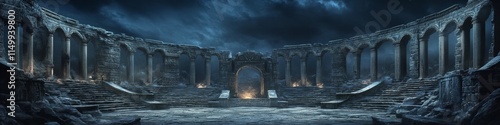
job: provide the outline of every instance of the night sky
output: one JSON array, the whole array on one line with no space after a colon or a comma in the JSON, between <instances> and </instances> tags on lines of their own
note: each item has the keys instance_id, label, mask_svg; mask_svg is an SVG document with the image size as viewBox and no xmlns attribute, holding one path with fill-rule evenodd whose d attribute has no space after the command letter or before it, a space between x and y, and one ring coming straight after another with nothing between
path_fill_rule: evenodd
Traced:
<instances>
[{"instance_id":1,"label":"night sky","mask_svg":"<svg viewBox=\"0 0 500 125\"><path fill-rule=\"evenodd\" d=\"M319 43L325 43L331 40L350 37L356 35L355 26L365 31L365 26L368 22L377 20L370 13L371 11L378 12L382 10L388 10L388 4L390 0L212 0L102 0L37 0L39 4L65 16L76 19L82 24L87 24L106 29L116 34L123 33L132 36L160 40L171 43L198 45L202 47L214 47L220 50L229 50L236 52L247 50L254 50L269 53L272 49L281 47L288 44ZM465 6L467 0L391 0L401 4L402 12L391 14L391 19L383 29L412 21L442 10L455 4Z\"/></svg>"}]
</instances>

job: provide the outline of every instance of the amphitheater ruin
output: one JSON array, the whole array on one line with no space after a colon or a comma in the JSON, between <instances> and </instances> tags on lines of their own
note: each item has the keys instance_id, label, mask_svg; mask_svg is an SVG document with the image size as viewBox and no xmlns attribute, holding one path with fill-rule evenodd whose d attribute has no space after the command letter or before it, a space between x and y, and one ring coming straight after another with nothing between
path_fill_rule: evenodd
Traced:
<instances>
[{"instance_id":1,"label":"amphitheater ruin","mask_svg":"<svg viewBox=\"0 0 500 125\"><path fill-rule=\"evenodd\" d=\"M18 101L37 101L65 96L72 99L62 103L72 105L82 112L89 108L96 107L102 112L110 112L128 109L165 109L179 107L317 107L325 110L336 109L358 109L395 112L395 114L414 113L424 117L432 117L432 111L420 114L416 111L423 108L446 106L451 111L461 111L465 113L500 86L497 83L500 69L497 64L500 50L499 26L498 1L492 0L469 0L465 6L455 5L411 22L375 32L327 42L295 45L288 45L275 49L268 55L253 51L233 52L207 47L169 43L158 40L137 37L114 33L101 28L79 23L79 21L39 6L32 0L2 0L0 4L2 13L0 55L3 59L8 60L7 31L7 10L16 10L16 54L17 68L26 74L26 78L18 78L27 85L19 85L17 91L28 92L26 96L18 97ZM423 91L433 101L439 100L434 106L423 106L427 104L416 103L406 109L394 109L394 104L403 107L408 97L421 97ZM380 57L381 45L389 45L393 56L387 65ZM256 83L248 84L244 83L253 75L239 76L249 70L256 72ZM438 53L436 58L430 56L429 47L437 47ZM353 83L355 87L346 87L346 83ZM438 41L430 42L431 37L436 37ZM491 79L483 80L481 76L487 76ZM366 65L369 70L363 70L362 65Z\"/></svg>"}]
</instances>

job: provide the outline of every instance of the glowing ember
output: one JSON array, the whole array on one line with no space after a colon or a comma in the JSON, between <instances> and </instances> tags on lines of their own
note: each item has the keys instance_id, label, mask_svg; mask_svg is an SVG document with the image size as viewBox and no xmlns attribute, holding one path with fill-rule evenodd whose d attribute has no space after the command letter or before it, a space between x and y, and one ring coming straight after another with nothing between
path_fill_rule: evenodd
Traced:
<instances>
[{"instance_id":1,"label":"glowing ember","mask_svg":"<svg viewBox=\"0 0 500 125\"><path fill-rule=\"evenodd\" d=\"M306 80L305 84L304 82L303 84L302 80L300 80L295 82L294 82L290 85L293 87L298 87L305 86L309 87L312 86L311 82L310 82Z\"/></svg>"},{"instance_id":2,"label":"glowing ember","mask_svg":"<svg viewBox=\"0 0 500 125\"><path fill-rule=\"evenodd\" d=\"M239 98L246 99L251 99L256 97L256 90L250 87L244 90L240 91L240 94L238 94Z\"/></svg>"},{"instance_id":3,"label":"glowing ember","mask_svg":"<svg viewBox=\"0 0 500 125\"><path fill-rule=\"evenodd\" d=\"M298 82L293 82L292 85L292 87L300 87L300 83Z\"/></svg>"},{"instance_id":4,"label":"glowing ember","mask_svg":"<svg viewBox=\"0 0 500 125\"><path fill-rule=\"evenodd\" d=\"M200 83L195 86L198 88L206 88L208 86L204 85L206 84Z\"/></svg>"},{"instance_id":5,"label":"glowing ember","mask_svg":"<svg viewBox=\"0 0 500 125\"><path fill-rule=\"evenodd\" d=\"M324 84L322 83L318 83L317 86L319 88L323 88L324 86Z\"/></svg>"}]
</instances>

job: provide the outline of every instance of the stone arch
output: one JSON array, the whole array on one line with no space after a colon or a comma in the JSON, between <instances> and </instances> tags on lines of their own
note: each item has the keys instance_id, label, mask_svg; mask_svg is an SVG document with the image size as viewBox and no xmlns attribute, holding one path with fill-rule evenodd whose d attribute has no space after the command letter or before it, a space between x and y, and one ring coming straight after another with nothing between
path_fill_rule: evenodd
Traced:
<instances>
[{"instance_id":1,"label":"stone arch","mask_svg":"<svg viewBox=\"0 0 500 125\"><path fill-rule=\"evenodd\" d=\"M344 53L355 52L356 50L358 50L353 47L349 45L344 45L340 47L340 52Z\"/></svg>"},{"instance_id":2,"label":"stone arch","mask_svg":"<svg viewBox=\"0 0 500 125\"><path fill-rule=\"evenodd\" d=\"M28 31L26 32L30 34L34 33L34 22L30 19L32 18L24 17L23 17L21 21L22 21L23 32L24 31Z\"/></svg>"},{"instance_id":3,"label":"stone arch","mask_svg":"<svg viewBox=\"0 0 500 125\"><path fill-rule=\"evenodd\" d=\"M439 28L438 27L434 25L431 25L429 26L422 31L421 36L422 39L428 39L430 35L436 32L439 32Z\"/></svg>"},{"instance_id":4,"label":"stone arch","mask_svg":"<svg viewBox=\"0 0 500 125\"><path fill-rule=\"evenodd\" d=\"M491 12L492 5L490 4L491 2L489 1L487 2L486 2L480 5L479 10L476 14L475 13L474 19L478 19L477 20L482 22L486 21L486 20L490 14Z\"/></svg>"},{"instance_id":5,"label":"stone arch","mask_svg":"<svg viewBox=\"0 0 500 125\"><path fill-rule=\"evenodd\" d=\"M374 48L377 49L385 42L397 43L396 42L394 39L388 37L384 37L384 38L376 40L373 45Z\"/></svg>"},{"instance_id":6,"label":"stone arch","mask_svg":"<svg viewBox=\"0 0 500 125\"><path fill-rule=\"evenodd\" d=\"M53 31L51 32L53 35L52 54L53 76L57 77L58 78L69 78L69 76L66 71L67 68L66 61L69 61L69 57L65 56L64 52L66 45L65 47L65 42L70 36L67 35L67 33L64 28L58 27L54 27Z\"/></svg>"},{"instance_id":7,"label":"stone arch","mask_svg":"<svg viewBox=\"0 0 500 125\"><path fill-rule=\"evenodd\" d=\"M361 42L357 47L356 51L357 49L357 51L361 51L366 48L370 48L373 46L369 44L371 43L367 42Z\"/></svg>"},{"instance_id":8,"label":"stone arch","mask_svg":"<svg viewBox=\"0 0 500 125\"><path fill-rule=\"evenodd\" d=\"M324 48L326 49L322 49L319 53L319 56L323 56L328 53L333 53L333 50L328 48Z\"/></svg>"},{"instance_id":9,"label":"stone arch","mask_svg":"<svg viewBox=\"0 0 500 125\"><path fill-rule=\"evenodd\" d=\"M75 35L79 37L82 42L86 43L87 41L85 37L84 38L84 34L83 36L79 31L72 30L69 34L71 34L68 36L72 36Z\"/></svg>"},{"instance_id":10,"label":"stone arch","mask_svg":"<svg viewBox=\"0 0 500 125\"><path fill-rule=\"evenodd\" d=\"M219 62L222 58L223 60L223 55L221 53L217 52L212 52L211 51L210 56L216 56L219 60Z\"/></svg>"},{"instance_id":11,"label":"stone arch","mask_svg":"<svg viewBox=\"0 0 500 125\"><path fill-rule=\"evenodd\" d=\"M409 62L411 62L411 46L410 42L414 37L409 33L404 33L400 39L398 40L396 44L399 44L400 49L399 52L400 52L399 56L400 60L399 64L400 64L399 70L400 72L398 77L398 74L394 74L397 75L394 77L398 78L399 76L399 80L400 80L406 77L409 77L410 73L410 67ZM398 58L397 56L396 58ZM394 67L396 68L398 67Z\"/></svg>"},{"instance_id":12,"label":"stone arch","mask_svg":"<svg viewBox=\"0 0 500 125\"><path fill-rule=\"evenodd\" d=\"M131 46L126 43L122 42L118 42L118 43L121 47L122 44L125 48L126 46L127 51L130 52L135 52L135 50L133 50Z\"/></svg>"},{"instance_id":13,"label":"stone arch","mask_svg":"<svg viewBox=\"0 0 500 125\"><path fill-rule=\"evenodd\" d=\"M60 29L62 32L64 37L67 38L70 36L69 33L69 32L66 27L65 29L64 27L59 25L54 25L56 26L50 26L52 27L48 26L48 28L50 33L55 33L57 29Z\"/></svg>"},{"instance_id":14,"label":"stone arch","mask_svg":"<svg viewBox=\"0 0 500 125\"><path fill-rule=\"evenodd\" d=\"M290 51L289 58L292 58L294 56L298 56L299 58L303 58L304 55L302 55L304 54L299 51Z\"/></svg>"},{"instance_id":15,"label":"stone arch","mask_svg":"<svg viewBox=\"0 0 500 125\"><path fill-rule=\"evenodd\" d=\"M452 33L456 28L457 30L458 25L458 21L454 19L448 21L439 29L441 29L440 32L446 34Z\"/></svg>"},{"instance_id":16,"label":"stone arch","mask_svg":"<svg viewBox=\"0 0 500 125\"><path fill-rule=\"evenodd\" d=\"M374 42L371 54L371 58L373 59L374 58L376 60L370 60L373 61L371 66L375 66L375 68L371 68L376 73L371 77L377 79L383 76L388 76L392 78L394 78L395 74L394 69L395 65L395 61L394 61L396 57L395 52L396 47L394 46L395 40L389 37L384 37L386 38L379 39L375 42Z\"/></svg>"},{"instance_id":17,"label":"stone arch","mask_svg":"<svg viewBox=\"0 0 500 125\"><path fill-rule=\"evenodd\" d=\"M84 38L82 38L81 34L73 32L74 33L71 33L69 37L70 41L70 52L69 56L70 70L70 75L72 79L76 79L85 80L86 75L85 75L83 67L84 67L83 57L83 44L86 44L86 42Z\"/></svg>"},{"instance_id":18,"label":"stone arch","mask_svg":"<svg viewBox=\"0 0 500 125\"><path fill-rule=\"evenodd\" d=\"M237 97L245 99L249 99L259 97L264 97L265 91L264 72L259 67L252 65L245 65L240 67L239 67L235 74L237 76L233 77L235 78L234 85L234 89ZM258 71L259 75L259 80L260 84L259 85L259 90L261 91L256 91L260 94L252 96L250 95L252 97L247 97L248 95L246 94L251 94L244 91L242 92L239 91L239 83L240 85L238 78L239 80L240 71L244 69L247 68L249 68Z\"/></svg>"},{"instance_id":19,"label":"stone arch","mask_svg":"<svg viewBox=\"0 0 500 125\"><path fill-rule=\"evenodd\" d=\"M158 48L154 48L152 52L154 53L155 52L159 52L163 55L162 56L166 57L168 55L166 51L163 49Z\"/></svg>"},{"instance_id":20,"label":"stone arch","mask_svg":"<svg viewBox=\"0 0 500 125\"><path fill-rule=\"evenodd\" d=\"M153 53L149 50L151 49L148 49L148 47L143 46L139 46L135 48L138 50L141 50L145 52L147 54L151 54Z\"/></svg>"}]
</instances>

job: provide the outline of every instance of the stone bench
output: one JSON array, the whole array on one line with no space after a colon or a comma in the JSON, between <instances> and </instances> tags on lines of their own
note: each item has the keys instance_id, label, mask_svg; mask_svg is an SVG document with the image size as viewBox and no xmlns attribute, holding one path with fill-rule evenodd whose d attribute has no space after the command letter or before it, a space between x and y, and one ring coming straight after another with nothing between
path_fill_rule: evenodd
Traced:
<instances>
[{"instance_id":1,"label":"stone bench","mask_svg":"<svg viewBox=\"0 0 500 125\"><path fill-rule=\"evenodd\" d=\"M320 107L323 109L337 109L340 105L340 104L344 102L346 100L335 100L331 101L323 102L320 103Z\"/></svg>"},{"instance_id":2,"label":"stone bench","mask_svg":"<svg viewBox=\"0 0 500 125\"><path fill-rule=\"evenodd\" d=\"M148 106L150 109L157 110L164 109L168 109L169 107L168 103L164 102L156 101L145 101L145 102Z\"/></svg>"}]
</instances>

